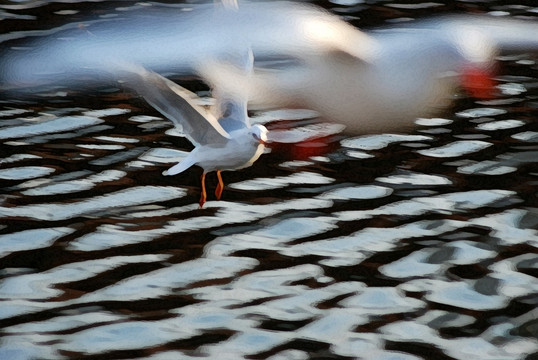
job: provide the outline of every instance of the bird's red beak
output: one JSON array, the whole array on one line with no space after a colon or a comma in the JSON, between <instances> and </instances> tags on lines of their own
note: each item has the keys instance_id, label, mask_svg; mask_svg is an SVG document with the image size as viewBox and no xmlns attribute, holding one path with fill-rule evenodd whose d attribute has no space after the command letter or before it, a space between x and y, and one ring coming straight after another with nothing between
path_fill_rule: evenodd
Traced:
<instances>
[{"instance_id":1,"label":"bird's red beak","mask_svg":"<svg viewBox=\"0 0 538 360\"><path fill-rule=\"evenodd\" d=\"M462 70L461 77L462 87L473 97L481 99L494 99L496 94L495 87L497 83L494 79L496 72L493 66L487 67L482 67L474 65L468 65Z\"/></svg>"}]
</instances>

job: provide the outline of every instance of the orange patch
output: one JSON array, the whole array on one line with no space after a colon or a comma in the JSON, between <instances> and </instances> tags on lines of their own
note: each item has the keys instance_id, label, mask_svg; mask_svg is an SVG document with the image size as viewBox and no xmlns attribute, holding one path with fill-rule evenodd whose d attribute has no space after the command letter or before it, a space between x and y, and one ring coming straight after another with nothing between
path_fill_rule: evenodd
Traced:
<instances>
[{"instance_id":1,"label":"orange patch","mask_svg":"<svg viewBox=\"0 0 538 360\"><path fill-rule=\"evenodd\" d=\"M495 97L495 91L496 81L493 79L494 73L491 68L485 68L474 66L470 66L465 68L461 75L463 88L473 97L483 99L491 99Z\"/></svg>"}]
</instances>

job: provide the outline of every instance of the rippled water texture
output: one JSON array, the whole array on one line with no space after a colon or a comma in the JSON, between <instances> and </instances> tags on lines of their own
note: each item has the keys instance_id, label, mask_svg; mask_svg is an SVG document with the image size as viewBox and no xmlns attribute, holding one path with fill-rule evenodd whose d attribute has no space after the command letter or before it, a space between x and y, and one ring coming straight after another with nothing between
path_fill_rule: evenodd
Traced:
<instances>
[{"instance_id":1,"label":"rippled water texture","mask_svg":"<svg viewBox=\"0 0 538 360\"><path fill-rule=\"evenodd\" d=\"M89 91L52 86L24 99L3 92L0 102L0 187L0 359L178 359L201 358L236 359L370 359L383 360L450 359L477 360L535 359L538 351L538 231L538 127L538 71L535 58L521 54L501 58L497 100L479 101L460 95L453 108L438 118L417 120L417 127L404 134L382 134L352 137L328 136L324 141L275 148L248 169L223 174L227 186L221 201L215 201L212 192L204 209L198 207L200 168L193 168L174 178L160 174L193 148L184 138L175 136L170 123L134 95L109 86ZM372 26L445 12L490 12L499 16L537 17L538 9L533 2L454 2L398 3L337 0L321 4L359 26ZM107 16L109 9L151 5L156 3L14 1L0 7L4 33L21 39L87 16ZM314 126L298 114L282 111L256 115L256 120L279 132L283 124L297 123L306 131ZM184 85L195 91L205 90L198 82L188 81ZM207 186L213 190L217 178L209 174ZM2 46L19 46L18 39Z\"/></svg>"}]
</instances>

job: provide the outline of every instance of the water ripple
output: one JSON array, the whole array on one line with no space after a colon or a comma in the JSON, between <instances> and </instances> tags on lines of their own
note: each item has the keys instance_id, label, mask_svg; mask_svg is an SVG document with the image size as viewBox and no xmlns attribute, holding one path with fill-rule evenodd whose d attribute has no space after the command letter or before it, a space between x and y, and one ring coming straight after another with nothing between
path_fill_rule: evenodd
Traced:
<instances>
[{"instance_id":1,"label":"water ripple","mask_svg":"<svg viewBox=\"0 0 538 360\"><path fill-rule=\"evenodd\" d=\"M4 169L0 169L0 179L7 180L23 180L36 178L51 174L51 173L55 172L55 169L49 167L31 166L24 166L26 167L21 167Z\"/></svg>"},{"instance_id":2,"label":"water ripple","mask_svg":"<svg viewBox=\"0 0 538 360\"><path fill-rule=\"evenodd\" d=\"M440 147L421 150L417 150L418 153L427 156L443 158L457 157L465 155L474 153L478 151L492 146L492 144L488 142L477 140L462 140L460 141L455 141L449 144Z\"/></svg>"},{"instance_id":3,"label":"water ripple","mask_svg":"<svg viewBox=\"0 0 538 360\"><path fill-rule=\"evenodd\" d=\"M381 135L372 135L364 136L353 138L345 139L341 141L342 146L355 149L362 150L374 150L381 149L391 144L395 143L404 142L409 142L430 141L433 139L431 137L422 135L411 135L389 134L383 134Z\"/></svg>"},{"instance_id":4,"label":"water ripple","mask_svg":"<svg viewBox=\"0 0 538 360\"><path fill-rule=\"evenodd\" d=\"M137 187L72 203L63 203L41 204L30 205L15 207L0 207L0 217L20 217L51 221L55 221L68 219L80 216L89 215L101 211L148 203L164 201L180 197L185 195L185 190L171 187L143 186L145 187Z\"/></svg>"},{"instance_id":5,"label":"water ripple","mask_svg":"<svg viewBox=\"0 0 538 360\"><path fill-rule=\"evenodd\" d=\"M0 139L6 139L19 138L45 134L70 131L102 123L104 121L95 117L83 116L71 116L69 117L62 117L36 123L0 129Z\"/></svg>"},{"instance_id":6,"label":"water ripple","mask_svg":"<svg viewBox=\"0 0 538 360\"><path fill-rule=\"evenodd\" d=\"M0 235L0 257L16 252L47 247L53 244L55 240L73 232L75 230L65 227L58 228L45 228L26 230L21 231L8 234Z\"/></svg>"}]
</instances>

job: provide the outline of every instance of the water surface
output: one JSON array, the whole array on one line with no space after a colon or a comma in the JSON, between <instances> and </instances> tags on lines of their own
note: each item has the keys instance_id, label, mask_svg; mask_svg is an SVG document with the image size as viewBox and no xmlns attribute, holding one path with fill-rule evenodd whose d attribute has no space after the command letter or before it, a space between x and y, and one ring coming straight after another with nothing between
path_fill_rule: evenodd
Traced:
<instances>
[{"instance_id":1,"label":"water surface","mask_svg":"<svg viewBox=\"0 0 538 360\"><path fill-rule=\"evenodd\" d=\"M300 152L291 143L264 155L250 168L223 174L227 186L221 201L215 201L211 193L204 209L198 207L200 169L193 168L173 178L160 173L193 149L185 138L174 136L170 123L134 95L111 86L86 91L55 86L23 99L4 91L0 101L0 133L2 158L0 162L0 359L187 359L191 358L254 359L478 359L482 360L533 359L538 351L536 310L538 289L538 170L538 70L535 59L525 54L502 58L498 80L501 98L483 102L460 95L453 108L435 119L418 119L416 129L404 134L326 137L330 143L304 145ZM157 5L132 1L84 2L13 1L0 6L3 46L17 46L22 39L88 16L104 17L131 7ZM490 12L500 16L537 17L536 5L522 0L517 2L392 2L334 1L321 4L359 26L373 26L447 12ZM254 114L270 128L279 129L297 113ZM197 81L184 82L194 91L206 90ZM208 188L216 186L216 177L208 175ZM298 120L308 130L317 125Z\"/></svg>"}]
</instances>

